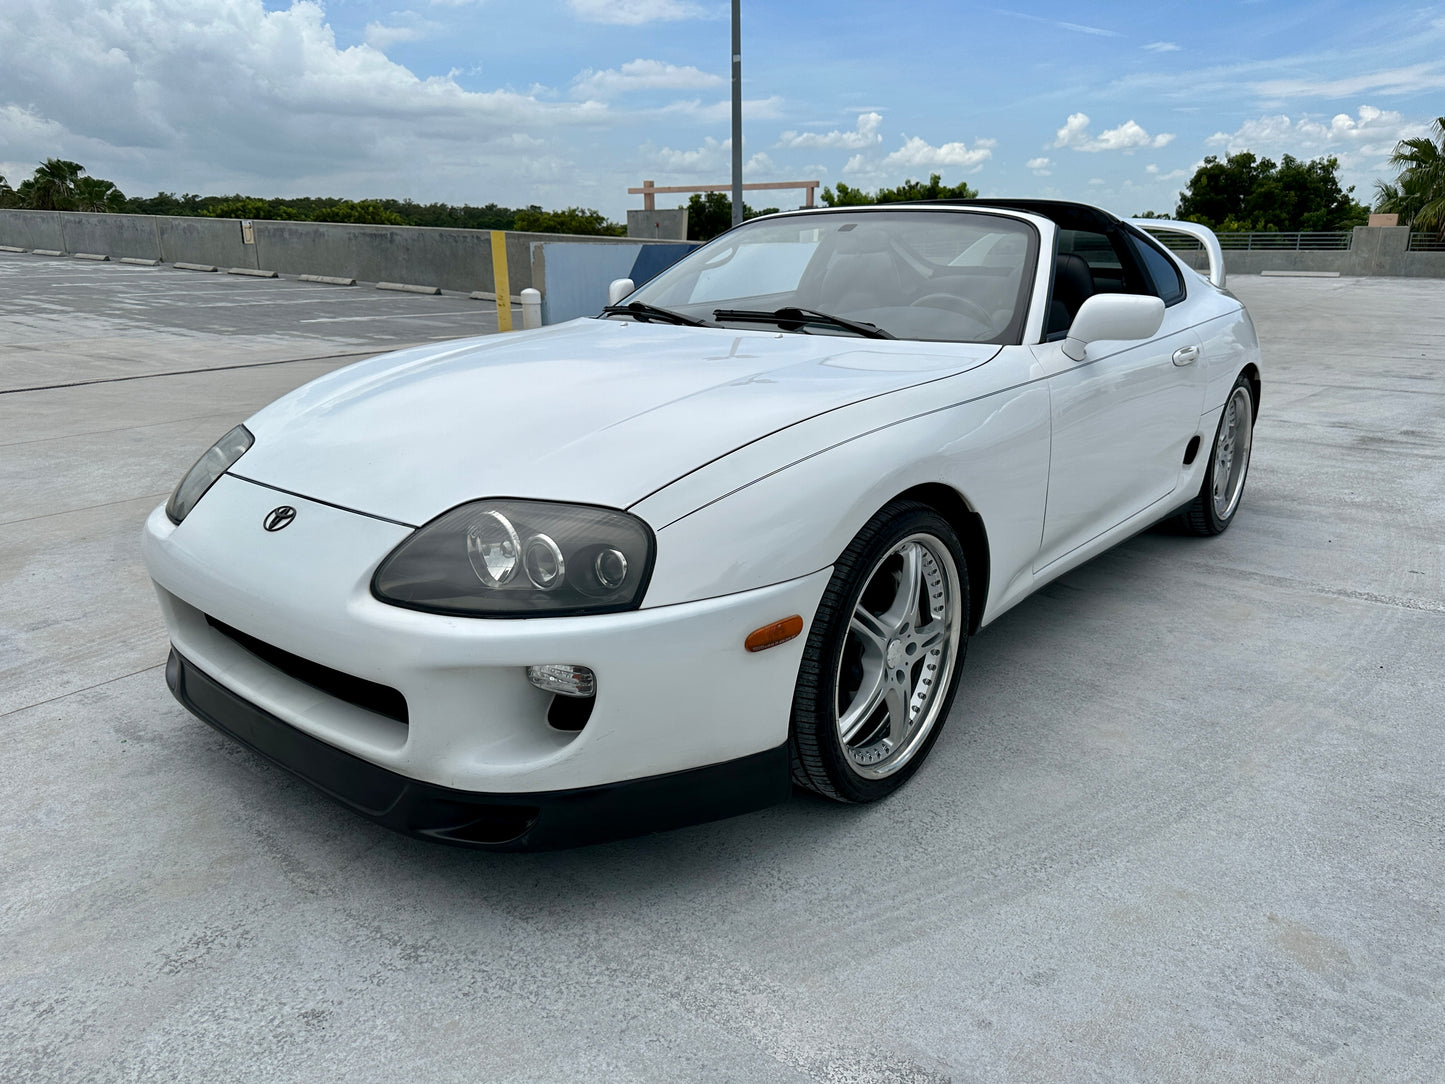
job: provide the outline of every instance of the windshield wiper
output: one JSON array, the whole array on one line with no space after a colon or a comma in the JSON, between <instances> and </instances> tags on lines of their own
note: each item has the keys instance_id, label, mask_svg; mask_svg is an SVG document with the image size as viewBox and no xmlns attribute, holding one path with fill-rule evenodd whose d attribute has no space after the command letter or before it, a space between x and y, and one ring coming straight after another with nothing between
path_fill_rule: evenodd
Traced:
<instances>
[{"instance_id":1,"label":"windshield wiper","mask_svg":"<svg viewBox=\"0 0 1445 1084\"><path fill-rule=\"evenodd\" d=\"M855 333L864 337L880 339L895 339L893 335L872 323L852 320L810 309L795 307L784 307L772 311L737 309L717 309L712 313L715 319L724 321L759 322L773 323L785 330L797 330L808 324L823 325Z\"/></svg>"},{"instance_id":2,"label":"windshield wiper","mask_svg":"<svg viewBox=\"0 0 1445 1084\"><path fill-rule=\"evenodd\" d=\"M602 311L604 315L630 315L637 319L645 322L655 319L668 323L685 326L702 327L712 326L704 321L692 318L683 314L649 304L645 302L636 301L623 305L609 305L604 307Z\"/></svg>"}]
</instances>

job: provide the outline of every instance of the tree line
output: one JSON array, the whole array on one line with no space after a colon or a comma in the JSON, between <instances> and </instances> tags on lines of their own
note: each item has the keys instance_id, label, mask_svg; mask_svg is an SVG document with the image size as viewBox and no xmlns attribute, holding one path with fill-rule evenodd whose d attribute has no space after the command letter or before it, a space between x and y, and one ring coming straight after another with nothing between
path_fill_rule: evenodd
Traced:
<instances>
[{"instance_id":1,"label":"tree line","mask_svg":"<svg viewBox=\"0 0 1445 1084\"><path fill-rule=\"evenodd\" d=\"M1338 178L1338 159L1324 156L1306 162L1284 154L1279 163L1244 151L1219 160L1217 156L1206 157L1183 190L1173 213L1174 218L1199 222L1219 232L1339 231L1367 223L1370 208L1352 198L1353 187L1342 188ZM1399 141L1388 162L1399 173L1393 182L1376 181L1373 210L1400 215L1400 225L1445 237L1445 119L1444 115L1433 122L1430 135ZM1166 217L1153 212L1144 212L1140 217Z\"/></svg>"},{"instance_id":2,"label":"tree line","mask_svg":"<svg viewBox=\"0 0 1445 1084\"><path fill-rule=\"evenodd\" d=\"M242 195L210 196L161 192L152 197L127 197L112 181L89 176L83 164L52 157L38 166L32 177L13 187L0 175L0 207L137 214L423 226L550 233L624 236L626 226L609 221L600 211L573 206L562 210L545 210L538 205L514 209L490 203L481 206L426 203L383 198L360 200L319 197L289 197L263 198Z\"/></svg>"},{"instance_id":3,"label":"tree line","mask_svg":"<svg viewBox=\"0 0 1445 1084\"><path fill-rule=\"evenodd\" d=\"M1205 225L1219 232L1263 232L1340 231L1366 224L1370 209L1352 198L1353 187L1343 189L1337 176L1339 164L1335 157L1324 157L1305 162L1287 154L1277 163L1244 150L1220 160L1215 156L1206 157L1181 193L1172 217Z\"/></svg>"},{"instance_id":4,"label":"tree line","mask_svg":"<svg viewBox=\"0 0 1445 1084\"><path fill-rule=\"evenodd\" d=\"M909 179L895 188L884 188L871 192L839 182L835 188L825 186L820 197L824 205L831 207L857 206L927 199L968 199L977 197L977 191L965 183L954 186L943 186L940 174L933 173L927 183ZM688 205L688 240L707 241L729 229L732 223L732 201L724 191L691 195ZM743 219L747 219L778 212L777 207L755 210L744 202Z\"/></svg>"},{"instance_id":5,"label":"tree line","mask_svg":"<svg viewBox=\"0 0 1445 1084\"><path fill-rule=\"evenodd\" d=\"M87 175L84 165L52 157L14 188L0 175L0 206L55 210L404 225L623 237L627 229L594 209L578 207L549 211L535 205L523 208L419 203L410 200L178 195L161 191L153 197L128 197L111 181ZM1370 208L1353 198L1353 187L1341 187L1335 156L1302 161L1286 153L1278 163L1245 151L1224 157L1207 156L1181 192L1172 216L1198 222L1219 232L1338 231L1365 224ZM1443 115L1432 124L1432 135L1399 141L1389 163L1399 173L1393 182L1377 181L1374 210L1399 214L1402 225L1445 236L1445 119ZM933 199L973 199L979 192L966 183L949 186L934 172L926 183L912 179L872 192L840 182L821 191L825 206L840 207ZM731 227L731 200L723 191L693 195L688 203L690 240L707 241ZM756 210L744 204L744 218L777 212L778 208ZM1139 217L1166 217L1148 210Z\"/></svg>"}]
</instances>

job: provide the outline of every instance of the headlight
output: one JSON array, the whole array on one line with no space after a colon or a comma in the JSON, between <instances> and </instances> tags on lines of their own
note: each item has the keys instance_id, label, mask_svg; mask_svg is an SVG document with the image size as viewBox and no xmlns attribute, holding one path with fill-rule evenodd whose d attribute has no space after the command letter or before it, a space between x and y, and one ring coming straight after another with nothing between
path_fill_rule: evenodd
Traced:
<instances>
[{"instance_id":1,"label":"headlight","mask_svg":"<svg viewBox=\"0 0 1445 1084\"><path fill-rule=\"evenodd\" d=\"M393 550L378 568L372 583L373 594L384 602L432 612L481 616L514 617L611 612L637 608L652 568L653 538L650 529L639 518L611 508L505 499L477 501L456 508L423 526Z\"/></svg>"},{"instance_id":2,"label":"headlight","mask_svg":"<svg viewBox=\"0 0 1445 1084\"><path fill-rule=\"evenodd\" d=\"M166 514L173 523L179 525L209 489L254 443L253 435L242 425L238 425L224 435L192 465L166 503Z\"/></svg>"}]
</instances>

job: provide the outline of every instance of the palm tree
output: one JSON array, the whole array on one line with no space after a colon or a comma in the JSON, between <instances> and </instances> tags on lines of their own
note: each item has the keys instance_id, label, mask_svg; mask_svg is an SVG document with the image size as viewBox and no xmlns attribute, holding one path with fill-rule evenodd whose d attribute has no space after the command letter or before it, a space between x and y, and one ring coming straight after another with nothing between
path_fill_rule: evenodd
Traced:
<instances>
[{"instance_id":1,"label":"palm tree","mask_svg":"<svg viewBox=\"0 0 1445 1084\"><path fill-rule=\"evenodd\" d=\"M28 185L28 204L32 209L53 210L65 210L73 206L76 181L86 168L77 163L51 157L37 168Z\"/></svg>"},{"instance_id":2,"label":"palm tree","mask_svg":"<svg viewBox=\"0 0 1445 1084\"><path fill-rule=\"evenodd\" d=\"M7 208L14 207L17 201L16 194L3 174L0 174L0 208Z\"/></svg>"},{"instance_id":3,"label":"palm tree","mask_svg":"<svg viewBox=\"0 0 1445 1084\"><path fill-rule=\"evenodd\" d=\"M74 183L74 209L79 211L94 212L110 212L117 213L123 210L125 199L124 195L113 182L99 178L89 177L78 177Z\"/></svg>"},{"instance_id":4,"label":"palm tree","mask_svg":"<svg viewBox=\"0 0 1445 1084\"><path fill-rule=\"evenodd\" d=\"M1445 115L1435 119L1432 130L1438 141L1427 136L1416 137L1400 141L1391 156L1390 164L1402 169L1394 184L1377 182L1377 210L1387 213L1398 213L1405 224L1421 230L1433 230L1445 239Z\"/></svg>"}]
</instances>

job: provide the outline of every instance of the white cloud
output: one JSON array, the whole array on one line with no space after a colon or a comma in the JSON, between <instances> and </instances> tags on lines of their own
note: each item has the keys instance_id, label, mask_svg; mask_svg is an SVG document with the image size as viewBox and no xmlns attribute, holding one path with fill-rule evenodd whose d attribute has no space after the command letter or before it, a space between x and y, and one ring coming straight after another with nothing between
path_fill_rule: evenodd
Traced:
<instances>
[{"instance_id":1,"label":"white cloud","mask_svg":"<svg viewBox=\"0 0 1445 1084\"><path fill-rule=\"evenodd\" d=\"M426 36L426 29L413 26L387 26L374 22L367 25L364 32L364 39L368 45L375 49L384 51L392 45L401 42L420 40Z\"/></svg>"},{"instance_id":2,"label":"white cloud","mask_svg":"<svg viewBox=\"0 0 1445 1084\"><path fill-rule=\"evenodd\" d=\"M1030 169L1036 176L1050 176L1052 173L1052 160L1045 156L1041 156L1030 159L1026 162L1026 168Z\"/></svg>"},{"instance_id":3,"label":"white cloud","mask_svg":"<svg viewBox=\"0 0 1445 1084\"><path fill-rule=\"evenodd\" d=\"M701 147L690 150L676 150L670 147L642 149L656 167L671 172L687 172L721 168L725 154L730 152L730 140L721 142L709 136Z\"/></svg>"},{"instance_id":4,"label":"white cloud","mask_svg":"<svg viewBox=\"0 0 1445 1084\"><path fill-rule=\"evenodd\" d=\"M1445 87L1445 66L1438 62L1426 62L1403 67L1335 78L1290 78L1261 80L1250 84L1249 90L1267 101L1282 101L1295 98L1328 99L1350 98L1365 94L1415 95Z\"/></svg>"},{"instance_id":5,"label":"white cloud","mask_svg":"<svg viewBox=\"0 0 1445 1084\"><path fill-rule=\"evenodd\" d=\"M1109 37L1117 37L1121 36L1118 32L1088 25L1060 21L1055 24L1063 29L1094 36Z\"/></svg>"},{"instance_id":6,"label":"white cloud","mask_svg":"<svg viewBox=\"0 0 1445 1084\"><path fill-rule=\"evenodd\" d=\"M972 148L962 141L945 143L939 146L932 146L918 136L906 140L902 147L886 156L879 165L884 171L892 167L922 167L943 166L970 167L979 165L992 156L992 149L998 141L991 139L976 139Z\"/></svg>"},{"instance_id":7,"label":"white cloud","mask_svg":"<svg viewBox=\"0 0 1445 1084\"><path fill-rule=\"evenodd\" d=\"M1194 170L1181 168L1164 173L1157 164L1149 164L1146 168L1146 172L1153 179L1169 181L1191 176Z\"/></svg>"},{"instance_id":8,"label":"white cloud","mask_svg":"<svg viewBox=\"0 0 1445 1084\"><path fill-rule=\"evenodd\" d=\"M743 165L743 170L746 175L761 174L770 174L776 172L776 166L768 155L763 152L758 152L748 158Z\"/></svg>"},{"instance_id":9,"label":"white cloud","mask_svg":"<svg viewBox=\"0 0 1445 1084\"><path fill-rule=\"evenodd\" d=\"M1089 25L1057 20L1021 11L994 9L1000 14L1005 14L1018 18L1049 25L1072 32L1095 36L1114 38L1122 36L1119 32Z\"/></svg>"},{"instance_id":10,"label":"white cloud","mask_svg":"<svg viewBox=\"0 0 1445 1084\"><path fill-rule=\"evenodd\" d=\"M1083 152L1121 151L1130 152L1141 148L1165 146L1176 137L1171 133L1163 133L1152 136L1141 126L1131 119L1114 128L1105 130L1095 136L1090 133L1090 117L1081 112L1069 115L1063 127L1058 129L1053 146L1057 148L1066 147Z\"/></svg>"},{"instance_id":11,"label":"white cloud","mask_svg":"<svg viewBox=\"0 0 1445 1084\"><path fill-rule=\"evenodd\" d=\"M66 5L50 0L6 0L0 12L0 36L26 46L7 52L0 84L1 141L6 159L72 158L131 193L157 190L251 191L263 194L381 195L533 202L546 195L536 186L571 179L570 203L593 188L569 159L579 141L622 119L602 103L557 101L552 91L465 90L450 76L421 77L368 43L341 48L320 4L304 0L270 11L262 0L94 0ZM546 143L544 147L514 145L518 133Z\"/></svg>"},{"instance_id":12,"label":"white cloud","mask_svg":"<svg viewBox=\"0 0 1445 1084\"><path fill-rule=\"evenodd\" d=\"M1180 51L1181 47L1177 43L1166 41L1155 41L1147 44L1141 47L1143 50L1158 53L1164 53Z\"/></svg>"},{"instance_id":13,"label":"white cloud","mask_svg":"<svg viewBox=\"0 0 1445 1084\"><path fill-rule=\"evenodd\" d=\"M709 136L700 147L690 150L679 150L668 147L657 148L648 144L638 149L640 153L656 170L665 172L704 175L718 183L725 183L731 167L731 139L718 140ZM758 152L747 158L742 165L745 175L768 175L776 172L776 166L766 153Z\"/></svg>"},{"instance_id":14,"label":"white cloud","mask_svg":"<svg viewBox=\"0 0 1445 1084\"><path fill-rule=\"evenodd\" d=\"M1228 154L1250 149L1262 154L1293 153L1297 158L1332 152L1356 152L1363 158L1387 156L1399 140L1424 133L1427 125L1419 122L1407 122L1400 112L1362 105L1353 117L1344 113L1337 114L1327 121L1306 115L1294 121L1287 114L1268 115L1246 121L1233 133L1217 132L1206 140L1207 144L1224 148Z\"/></svg>"},{"instance_id":15,"label":"white cloud","mask_svg":"<svg viewBox=\"0 0 1445 1084\"><path fill-rule=\"evenodd\" d=\"M652 112L665 117L683 117L699 123L727 123L731 116L731 102L726 100L705 104L700 99L690 99L671 103ZM744 100L742 104L743 117L746 121L778 118L782 111L783 99L776 95L765 99Z\"/></svg>"},{"instance_id":16,"label":"white cloud","mask_svg":"<svg viewBox=\"0 0 1445 1084\"><path fill-rule=\"evenodd\" d=\"M574 97L607 99L620 94L634 91L658 89L701 89L722 85L725 81L720 75L704 72L693 66L679 66L656 60L637 59L624 63L618 68L598 71L589 69L579 74L573 82L572 89Z\"/></svg>"},{"instance_id":17,"label":"white cloud","mask_svg":"<svg viewBox=\"0 0 1445 1084\"><path fill-rule=\"evenodd\" d=\"M696 18L706 13L699 5L681 0L568 0L568 7L583 21L598 23L624 25L638 25L658 21L673 21Z\"/></svg>"},{"instance_id":18,"label":"white cloud","mask_svg":"<svg viewBox=\"0 0 1445 1084\"><path fill-rule=\"evenodd\" d=\"M878 112L868 112L859 115L854 130L845 132L837 130L825 133L786 131L782 133L776 146L783 148L825 148L858 149L881 143L882 139L879 129L883 118Z\"/></svg>"}]
</instances>

